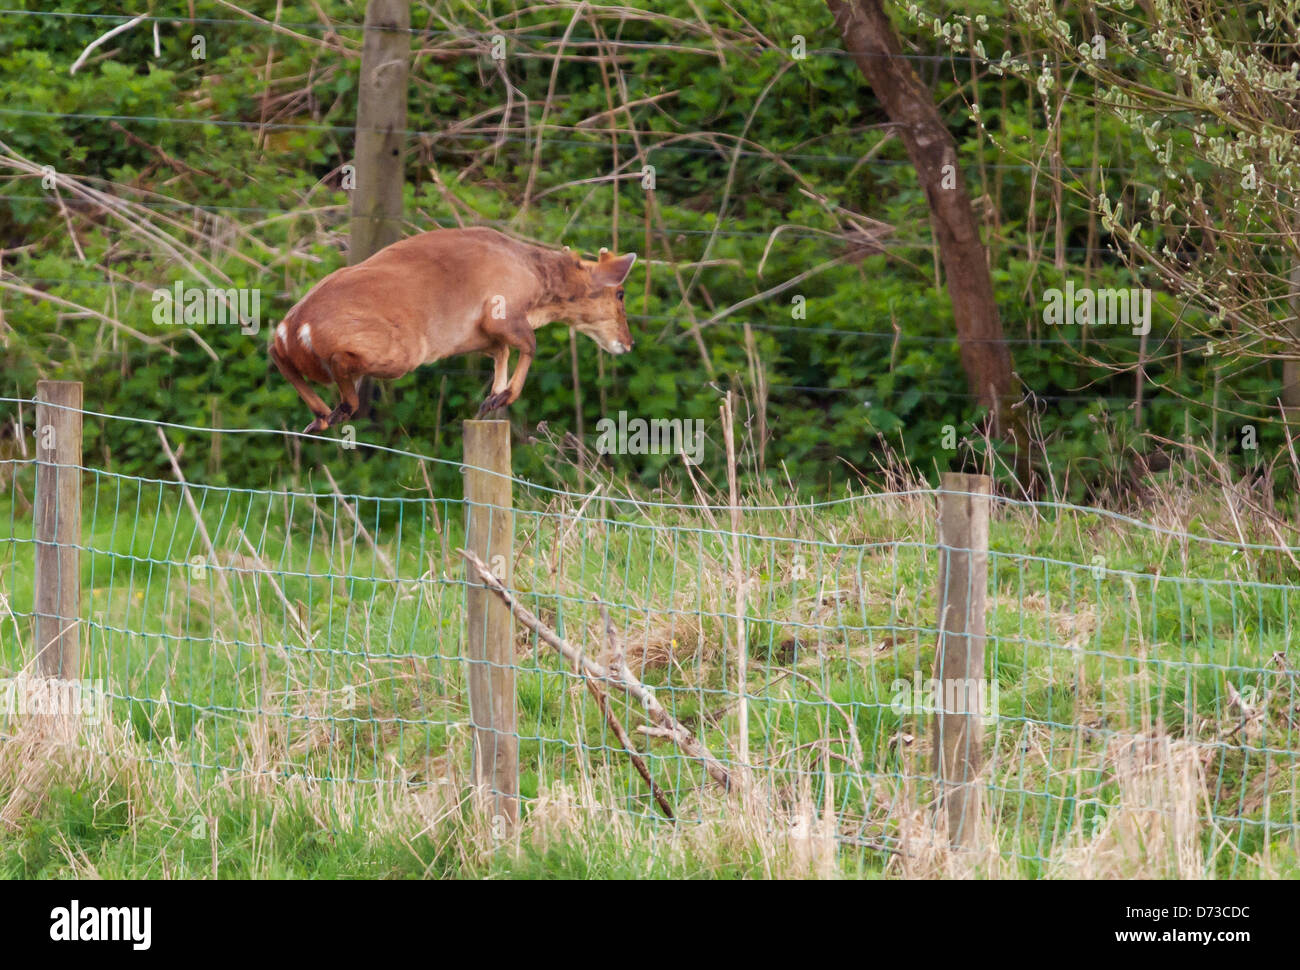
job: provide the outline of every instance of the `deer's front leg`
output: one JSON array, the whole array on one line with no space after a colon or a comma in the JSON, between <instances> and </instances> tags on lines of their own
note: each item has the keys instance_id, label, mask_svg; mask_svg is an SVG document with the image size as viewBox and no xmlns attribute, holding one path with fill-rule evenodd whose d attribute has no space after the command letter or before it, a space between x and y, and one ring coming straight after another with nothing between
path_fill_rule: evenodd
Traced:
<instances>
[{"instance_id":1,"label":"deer's front leg","mask_svg":"<svg viewBox=\"0 0 1300 970\"><path fill-rule=\"evenodd\" d=\"M481 418L490 411L500 407L500 403L493 403L503 398L509 384L508 375L508 365L509 347L503 343L489 352L494 364L494 375L491 391L478 410L476 417Z\"/></svg>"},{"instance_id":2,"label":"deer's front leg","mask_svg":"<svg viewBox=\"0 0 1300 970\"><path fill-rule=\"evenodd\" d=\"M536 337L525 316L492 321L492 325L485 325L485 329L502 341L500 347L492 353L496 367L492 392L479 409L479 416L509 405L519 398L525 378L536 352ZM507 380L508 353L511 347L519 351L519 358L514 375Z\"/></svg>"},{"instance_id":3,"label":"deer's front leg","mask_svg":"<svg viewBox=\"0 0 1300 970\"><path fill-rule=\"evenodd\" d=\"M510 379L503 404L507 406L516 401L520 397L526 376L533 360L534 354L521 349L514 374Z\"/></svg>"}]
</instances>

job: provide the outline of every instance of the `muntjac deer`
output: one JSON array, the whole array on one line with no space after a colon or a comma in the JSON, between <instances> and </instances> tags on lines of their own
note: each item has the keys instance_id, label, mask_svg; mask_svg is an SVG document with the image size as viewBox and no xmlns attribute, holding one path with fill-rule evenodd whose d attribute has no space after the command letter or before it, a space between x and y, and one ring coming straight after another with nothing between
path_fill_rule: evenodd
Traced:
<instances>
[{"instance_id":1,"label":"muntjac deer","mask_svg":"<svg viewBox=\"0 0 1300 970\"><path fill-rule=\"evenodd\" d=\"M634 345L625 316L623 283L637 258L635 253L617 257L602 249L596 261L584 260L566 250L558 251L518 242L492 229L480 228L434 230L394 243L355 266L336 270L311 289L276 328L270 346L270 357L317 417L305 432L322 431L351 417L358 407L358 388L364 375L394 380L429 362L478 351L494 358L493 388L478 411L479 416L517 401L536 350L535 329L561 318L611 354L624 354ZM343 400L332 412L306 381L338 384ZM508 355L513 347L520 355L513 375L508 374Z\"/></svg>"}]
</instances>

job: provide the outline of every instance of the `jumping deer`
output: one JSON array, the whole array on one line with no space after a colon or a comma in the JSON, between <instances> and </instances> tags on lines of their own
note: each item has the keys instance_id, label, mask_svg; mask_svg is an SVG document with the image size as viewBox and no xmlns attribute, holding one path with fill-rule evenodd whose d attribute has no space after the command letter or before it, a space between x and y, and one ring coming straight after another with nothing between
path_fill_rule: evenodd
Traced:
<instances>
[{"instance_id":1,"label":"jumping deer","mask_svg":"<svg viewBox=\"0 0 1300 970\"><path fill-rule=\"evenodd\" d=\"M634 345L626 317L623 285L637 257L635 253L616 257L603 248L594 262L569 252L522 243L490 228L435 229L394 243L359 264L337 270L316 284L276 327L270 345L270 357L317 417L304 431L320 432L353 416L358 408L358 388L364 376L395 380L424 364L463 354L484 353L494 360L492 389L478 411L478 417L517 401L536 351L535 329L561 319L614 355L625 353ZM307 382L338 385L342 400L332 411ZM513 376L507 371L510 350L519 352Z\"/></svg>"}]
</instances>

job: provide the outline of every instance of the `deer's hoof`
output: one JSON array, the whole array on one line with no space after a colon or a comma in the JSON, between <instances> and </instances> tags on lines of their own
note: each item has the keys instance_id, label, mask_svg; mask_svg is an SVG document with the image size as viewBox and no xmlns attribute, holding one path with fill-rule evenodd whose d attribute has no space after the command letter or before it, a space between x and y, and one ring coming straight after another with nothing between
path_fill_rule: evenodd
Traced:
<instances>
[{"instance_id":1,"label":"deer's hoof","mask_svg":"<svg viewBox=\"0 0 1300 970\"><path fill-rule=\"evenodd\" d=\"M304 429L304 434L312 434L324 431L328 429L330 425L328 417L318 417Z\"/></svg>"},{"instance_id":2,"label":"deer's hoof","mask_svg":"<svg viewBox=\"0 0 1300 970\"><path fill-rule=\"evenodd\" d=\"M493 394L484 400L477 413L476 417L481 418L487 414L505 407L508 402L509 391L504 391L499 393Z\"/></svg>"}]
</instances>

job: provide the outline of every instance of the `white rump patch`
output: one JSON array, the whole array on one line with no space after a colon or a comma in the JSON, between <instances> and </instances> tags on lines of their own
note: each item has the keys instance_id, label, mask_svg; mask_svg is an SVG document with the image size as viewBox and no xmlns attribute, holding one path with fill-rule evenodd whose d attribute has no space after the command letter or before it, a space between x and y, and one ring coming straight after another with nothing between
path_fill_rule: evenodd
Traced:
<instances>
[{"instance_id":1,"label":"white rump patch","mask_svg":"<svg viewBox=\"0 0 1300 970\"><path fill-rule=\"evenodd\" d=\"M283 345L287 343L287 331L285 323L281 322L276 329L276 342L277 342Z\"/></svg>"},{"instance_id":2,"label":"white rump patch","mask_svg":"<svg viewBox=\"0 0 1300 970\"><path fill-rule=\"evenodd\" d=\"M298 331L298 338L301 343L306 349L311 350L312 348L310 330L309 324L303 324Z\"/></svg>"}]
</instances>

